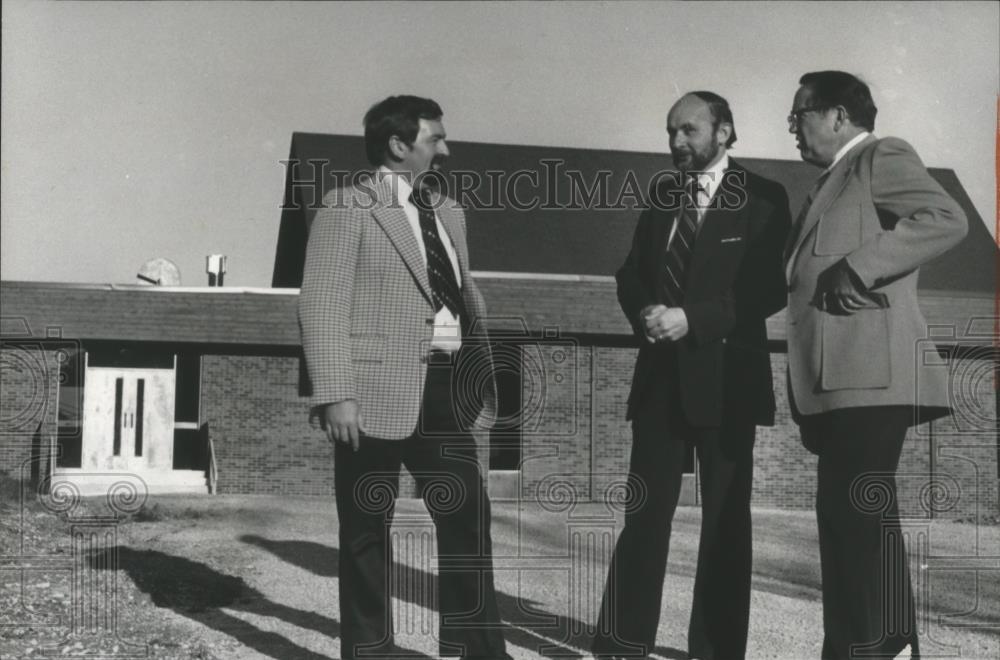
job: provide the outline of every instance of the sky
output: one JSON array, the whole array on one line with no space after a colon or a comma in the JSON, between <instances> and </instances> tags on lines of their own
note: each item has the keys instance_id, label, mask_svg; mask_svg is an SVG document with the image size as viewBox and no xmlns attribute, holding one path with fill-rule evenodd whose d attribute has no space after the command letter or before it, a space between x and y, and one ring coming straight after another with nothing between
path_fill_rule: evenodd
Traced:
<instances>
[{"instance_id":1,"label":"sky","mask_svg":"<svg viewBox=\"0 0 1000 660\"><path fill-rule=\"evenodd\" d=\"M138 267L153 257L166 257L179 265L184 285L204 286L206 254L228 255L227 286L270 286L284 185L284 161L294 131L361 135L361 117L371 104L393 93L415 93L440 102L450 140L666 152L666 110L687 89L711 89L730 99L739 135L734 157L799 159L785 121L802 72L835 68L859 74L870 84L879 110L875 134L900 136L913 144L927 166L954 169L991 233L995 233L997 103L1000 73L1000 4L990 2L526 3L105 3L8 0L2 4L2 85L0 93L0 275L1 279L133 284Z\"/></svg>"}]
</instances>

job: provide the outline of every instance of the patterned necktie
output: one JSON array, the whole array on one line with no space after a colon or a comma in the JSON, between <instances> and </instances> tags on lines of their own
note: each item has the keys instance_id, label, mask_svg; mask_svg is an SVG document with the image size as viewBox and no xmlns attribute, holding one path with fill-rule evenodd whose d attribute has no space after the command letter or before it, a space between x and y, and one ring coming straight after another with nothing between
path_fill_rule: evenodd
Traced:
<instances>
[{"instance_id":1,"label":"patterned necktie","mask_svg":"<svg viewBox=\"0 0 1000 660\"><path fill-rule=\"evenodd\" d=\"M686 187L685 192L681 197L681 206L676 219L676 228L664 261L664 271L661 280L661 290L668 306L677 307L683 303L686 271L689 264L696 236L698 223L698 215L695 202L699 188L696 178L691 178Z\"/></svg>"},{"instance_id":2,"label":"patterned necktie","mask_svg":"<svg viewBox=\"0 0 1000 660\"><path fill-rule=\"evenodd\" d=\"M427 270L435 312L439 312L444 305L457 317L464 319L465 313L461 291L451 261L439 235L434 212L425 194L412 192L409 199L417 209L426 254Z\"/></svg>"}]
</instances>

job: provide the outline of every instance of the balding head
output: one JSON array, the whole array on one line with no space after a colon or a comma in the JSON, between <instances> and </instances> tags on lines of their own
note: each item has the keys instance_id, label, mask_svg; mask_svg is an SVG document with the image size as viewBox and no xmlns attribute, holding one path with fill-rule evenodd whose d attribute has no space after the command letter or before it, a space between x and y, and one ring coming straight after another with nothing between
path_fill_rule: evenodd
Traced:
<instances>
[{"instance_id":1,"label":"balding head","mask_svg":"<svg viewBox=\"0 0 1000 660\"><path fill-rule=\"evenodd\" d=\"M675 103L668 113L666 126L670 141L671 154L675 165L680 171L704 171L720 158L725 149L736 139L731 114L728 109L728 105L723 98L708 92L694 92L685 95ZM703 98L705 94L717 98L725 107L725 113L728 117L717 116L719 104Z\"/></svg>"}]
</instances>

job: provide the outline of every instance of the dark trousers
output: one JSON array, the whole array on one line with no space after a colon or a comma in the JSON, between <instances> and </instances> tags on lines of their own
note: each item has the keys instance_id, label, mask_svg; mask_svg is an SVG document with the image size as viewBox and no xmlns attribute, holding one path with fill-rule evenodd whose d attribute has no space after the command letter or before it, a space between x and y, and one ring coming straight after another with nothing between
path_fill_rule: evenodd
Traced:
<instances>
[{"instance_id":1,"label":"dark trousers","mask_svg":"<svg viewBox=\"0 0 1000 660\"><path fill-rule=\"evenodd\" d=\"M706 659L741 659L745 653L749 615L751 564L751 522L749 505L752 480L752 451L756 427L750 423L729 422L718 428L694 428L686 422L680 409L676 378L664 378L648 386L633 419L633 444L629 474L634 492L644 493L626 513L625 524L615 547L592 650L598 655L644 656L654 651L673 517L679 497L686 444L693 443L699 459L703 516L688 641L690 656Z\"/></svg>"},{"instance_id":2,"label":"dark trousers","mask_svg":"<svg viewBox=\"0 0 1000 660\"><path fill-rule=\"evenodd\" d=\"M912 423L913 411L907 406L842 409L802 418L803 440L807 447L819 455L816 509L819 533L823 593L824 627L823 659L892 658L910 643L914 659L919 657L915 609L904 539L900 528L895 475L908 425Z\"/></svg>"},{"instance_id":3,"label":"dark trousers","mask_svg":"<svg viewBox=\"0 0 1000 660\"><path fill-rule=\"evenodd\" d=\"M506 658L495 593L490 528L490 507L477 460L475 441L470 434L460 432L453 409L450 365L429 365L423 404L416 432L400 442L362 436L358 452L338 443L335 452L335 489L340 528L339 583L343 659L385 656L393 647L393 628L389 604L390 592L387 576L393 561L389 535L401 464L405 465L415 479L435 524L439 565L438 595L440 655L468 658Z\"/></svg>"}]
</instances>

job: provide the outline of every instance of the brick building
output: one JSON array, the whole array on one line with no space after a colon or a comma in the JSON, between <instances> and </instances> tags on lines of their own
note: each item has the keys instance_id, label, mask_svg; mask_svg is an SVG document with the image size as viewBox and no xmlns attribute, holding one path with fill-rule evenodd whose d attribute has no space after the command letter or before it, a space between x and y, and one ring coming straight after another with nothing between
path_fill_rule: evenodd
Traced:
<instances>
[{"instance_id":1,"label":"brick building","mask_svg":"<svg viewBox=\"0 0 1000 660\"><path fill-rule=\"evenodd\" d=\"M0 437L0 470L61 487L99 493L115 487L170 491L331 495L333 455L325 438L307 424L307 388L295 314L306 228L315 203L336 179L331 172L356 172L364 161L360 137L295 134L272 289L161 287L0 282L3 325ZM481 457L494 496L540 500L550 507L620 496L631 442L624 408L637 346L619 309L611 276L626 252L637 213L628 189L640 194L664 162L664 155L465 143L453 143L454 162L483 175L470 190L483 203L468 210L471 259L490 310L489 330L497 352L504 421L490 438L481 438ZM902 508L907 515L957 517L997 512L998 463L995 316L996 246L951 170L930 170L970 215L970 233L959 247L922 271L921 302L939 350L919 346L914 359L933 360L952 375L956 412L952 417L912 429L899 471ZM815 458L802 447L787 407L783 312L768 320L778 405L778 425L759 430L755 456L754 505L763 507L812 508L815 489ZM816 172L797 162L741 159L748 168L785 183L797 209ZM574 181L602 181L599 172L608 172L606 204L572 204L581 189ZM697 487L693 461L682 498L694 504ZM487 173L536 172L499 186ZM512 196L533 197L537 203L511 212Z\"/></svg>"}]
</instances>

